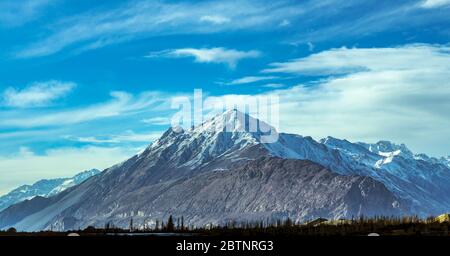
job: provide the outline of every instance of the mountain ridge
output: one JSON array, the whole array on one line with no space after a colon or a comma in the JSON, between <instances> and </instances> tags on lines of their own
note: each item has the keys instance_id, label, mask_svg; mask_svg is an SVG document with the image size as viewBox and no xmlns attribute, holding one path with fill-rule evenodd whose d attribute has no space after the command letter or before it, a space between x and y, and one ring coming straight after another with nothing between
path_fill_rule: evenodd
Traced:
<instances>
[{"instance_id":1,"label":"mountain ridge","mask_svg":"<svg viewBox=\"0 0 450 256\"><path fill-rule=\"evenodd\" d=\"M36 182L31 185L24 185L20 186L1 196L0 197L0 211L5 209L14 204L20 203L20 202L31 199L37 196L44 197L49 197L57 194L72 186L79 184L88 178L97 174L101 172L96 169L91 169L79 173L69 178L42 179Z\"/></svg>"},{"instance_id":2,"label":"mountain ridge","mask_svg":"<svg viewBox=\"0 0 450 256\"><path fill-rule=\"evenodd\" d=\"M31 207L35 202L25 202L19 207L28 213L20 219L12 219L7 216L14 216L15 208L0 212L0 228L14 226L21 230L41 230L55 227L61 230L90 225L101 226L108 222L125 227L132 217L141 223L148 220L154 226L156 219L165 219L169 213L190 217L190 224L202 226L211 222L218 223L230 219L280 218L291 217L299 222L314 217L336 218L375 214L380 215L432 215L448 211L450 203L444 196L450 188L450 169L441 163L430 162L412 157L403 157L401 153L384 154L388 144L382 142L376 152L367 145L331 138L319 142L307 136L280 133L276 143L261 143L261 132L248 132L239 128L249 127L247 115L233 110L213 118L202 125L186 130L171 128L142 152L121 163L107 169L102 173L47 200L42 200L40 207ZM316 204L333 194L328 187L333 187L338 196L330 209ZM319 169L328 174L324 176L306 175L308 168ZM282 198L295 198L299 187L305 187L297 196L296 207ZM223 213L222 220L219 209L229 209L227 205L237 206L234 212ZM229 124L227 117L231 117L233 125L231 130L226 130L222 124ZM313 185L319 176L327 187ZM256 175L242 175L246 170ZM271 179L269 173L275 173L276 180ZM196 208L187 207L196 201ZM255 200L259 202L260 208L253 204ZM221 193L213 192L220 187ZM259 167L267 168L261 173ZM210 181L216 185L210 188ZM278 200L278 205L270 204ZM241 184L239 189L235 184Z\"/></svg>"}]
</instances>

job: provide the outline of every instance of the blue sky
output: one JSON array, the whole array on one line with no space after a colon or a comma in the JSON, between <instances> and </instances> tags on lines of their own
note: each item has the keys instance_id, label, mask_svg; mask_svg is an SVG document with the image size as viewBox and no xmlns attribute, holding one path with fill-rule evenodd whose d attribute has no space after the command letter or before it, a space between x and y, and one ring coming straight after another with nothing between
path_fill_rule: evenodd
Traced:
<instances>
[{"instance_id":1,"label":"blue sky","mask_svg":"<svg viewBox=\"0 0 450 256\"><path fill-rule=\"evenodd\" d=\"M201 88L207 97L237 97L241 95L279 95L281 99L280 130L320 138L329 135L354 141L374 142L383 139L406 144L415 152L423 152L436 157L449 155L450 127L449 113L450 81L450 0L366 1L347 0L299 1L105 1L94 4L86 0L0 0L0 141L0 194L17 185L45 178L68 176L85 169L104 168L123 160L145 147L168 127L168 120L175 111L169 107L171 96L192 95L194 88Z\"/></svg>"}]
</instances>

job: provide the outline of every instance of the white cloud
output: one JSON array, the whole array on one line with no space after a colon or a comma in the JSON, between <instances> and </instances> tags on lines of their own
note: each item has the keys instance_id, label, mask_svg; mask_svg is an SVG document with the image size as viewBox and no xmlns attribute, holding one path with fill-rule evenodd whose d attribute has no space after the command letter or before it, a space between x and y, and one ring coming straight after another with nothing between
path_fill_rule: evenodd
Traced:
<instances>
[{"instance_id":1,"label":"white cloud","mask_svg":"<svg viewBox=\"0 0 450 256\"><path fill-rule=\"evenodd\" d=\"M298 5L286 2L275 3L267 1L245 0L239 2L231 1L218 2L209 1L190 3L166 3L158 1L139 1L125 4L116 8L105 11L90 11L60 20L50 27L54 29L44 31L36 41L18 51L15 55L19 58L26 58L44 56L57 53L69 46L73 46L78 51L93 49L120 42L145 37L180 34L196 34L215 33L223 31L229 31L255 29L267 29L276 28L282 19L296 16L305 10ZM211 22L221 25L219 26L211 26Z\"/></svg>"},{"instance_id":2,"label":"white cloud","mask_svg":"<svg viewBox=\"0 0 450 256\"><path fill-rule=\"evenodd\" d=\"M373 142L384 139L407 144L412 150L438 156L449 154L448 141L450 141L450 121L449 117L450 109L450 50L449 46L427 45L412 45L393 48L349 49L345 48L326 51L303 58L271 66L266 72L280 72L317 75L332 75L313 84L295 86L265 93L279 96L280 108L280 129L284 131L321 138L329 135L354 141L362 141ZM225 96L234 98L238 104L241 100L239 95Z\"/></svg>"},{"instance_id":3,"label":"white cloud","mask_svg":"<svg viewBox=\"0 0 450 256\"><path fill-rule=\"evenodd\" d=\"M384 32L395 33L401 33L405 31L414 31L420 28L424 30L434 28L440 31L444 34L448 34L448 30L446 26L449 20L449 14L445 11L434 10L424 11L423 4L438 7L434 3L448 0L432 1L421 0L399 1L390 1L385 5L378 4L376 8L367 8L367 1L359 1L355 0L347 1L316 1L315 9L310 10L301 17L301 22L296 22L296 28L298 32L293 40L289 40L289 43L296 44L303 44L309 42L320 43L318 42L330 41L330 37L335 42L345 42L347 38L352 38L357 41L363 38L372 38ZM322 23L324 19L328 20L327 24L316 26ZM348 11L351 9L364 11L356 12ZM345 15L350 12L352 15ZM407 41L411 39L406 37Z\"/></svg>"},{"instance_id":4,"label":"white cloud","mask_svg":"<svg viewBox=\"0 0 450 256\"><path fill-rule=\"evenodd\" d=\"M171 124L171 120L169 118L165 117L155 117L151 118L143 119L140 121L147 124L158 125L169 125Z\"/></svg>"},{"instance_id":5,"label":"white cloud","mask_svg":"<svg viewBox=\"0 0 450 256\"><path fill-rule=\"evenodd\" d=\"M187 57L194 57L195 62L202 63L220 63L227 64L230 68L234 68L240 60L248 58L258 58L261 54L260 52L255 50L245 51L241 51L233 49L229 49L220 47L215 48L202 48L198 49L192 48L184 48L178 49L168 50L157 52L153 52L146 56L147 58L164 57L174 58Z\"/></svg>"},{"instance_id":6,"label":"white cloud","mask_svg":"<svg viewBox=\"0 0 450 256\"><path fill-rule=\"evenodd\" d=\"M119 143L134 142L142 142L149 143L153 141L161 136L162 132L135 133L133 130L128 130L123 133L116 135L97 137L92 136L86 137L66 136L63 138L67 139L85 143L100 144L111 143L115 144Z\"/></svg>"},{"instance_id":7,"label":"white cloud","mask_svg":"<svg viewBox=\"0 0 450 256\"><path fill-rule=\"evenodd\" d=\"M315 47L315 45L311 42L307 42L308 49L309 51L313 51Z\"/></svg>"},{"instance_id":8,"label":"white cloud","mask_svg":"<svg viewBox=\"0 0 450 256\"><path fill-rule=\"evenodd\" d=\"M3 179L0 179L0 194L20 185L29 184L44 178L52 178L69 177L81 171L94 168L100 169L104 169L125 160L138 152L135 148L114 147L113 148L88 146L90 147L74 148L69 147L52 149L47 151L43 154L35 154L26 147L22 147L19 153L6 156L0 156L0 175Z\"/></svg>"},{"instance_id":9,"label":"white cloud","mask_svg":"<svg viewBox=\"0 0 450 256\"><path fill-rule=\"evenodd\" d=\"M406 143L414 150L435 155L448 154L448 145L442 141L450 141L450 120L447 115L450 111L450 66L448 65L450 57L450 49L445 46L426 46L422 45L393 48L365 49L345 49L326 51L321 54L320 60L311 56L296 62L300 65L295 68L290 63L285 71L292 72L296 69L299 73L312 72L338 74L348 70L347 66L358 67L357 71L341 77L330 78L315 86L298 86L288 90L280 91L282 106L282 123L290 131L318 137L329 135L353 140L374 141L385 139ZM291 109L296 109L295 114Z\"/></svg>"},{"instance_id":10,"label":"white cloud","mask_svg":"<svg viewBox=\"0 0 450 256\"><path fill-rule=\"evenodd\" d=\"M162 134L162 132L156 132L140 133L136 133L131 130L129 130L124 133L119 135L116 135L112 137L112 138L121 142L144 142L149 143L159 138Z\"/></svg>"},{"instance_id":11,"label":"white cloud","mask_svg":"<svg viewBox=\"0 0 450 256\"><path fill-rule=\"evenodd\" d=\"M23 147L23 146L19 148L19 156L24 157L24 158L34 156L34 152L33 152L27 147Z\"/></svg>"},{"instance_id":12,"label":"white cloud","mask_svg":"<svg viewBox=\"0 0 450 256\"><path fill-rule=\"evenodd\" d=\"M231 20L229 18L219 15L205 15L200 18L200 21L207 22L220 25L220 24L229 23Z\"/></svg>"},{"instance_id":13,"label":"white cloud","mask_svg":"<svg viewBox=\"0 0 450 256\"><path fill-rule=\"evenodd\" d=\"M275 76L246 76L248 77L244 77L237 79L236 79L226 84L231 85L235 85L251 83L262 81L277 79L279 77Z\"/></svg>"},{"instance_id":14,"label":"white cloud","mask_svg":"<svg viewBox=\"0 0 450 256\"><path fill-rule=\"evenodd\" d=\"M445 6L450 4L450 0L425 0L421 3L421 7L426 8L436 8Z\"/></svg>"},{"instance_id":15,"label":"white cloud","mask_svg":"<svg viewBox=\"0 0 450 256\"><path fill-rule=\"evenodd\" d=\"M120 141L110 138L100 138L92 136L85 137L67 136L63 136L64 139L66 139L79 142L86 143L102 144L103 143L120 143Z\"/></svg>"},{"instance_id":16,"label":"white cloud","mask_svg":"<svg viewBox=\"0 0 450 256\"><path fill-rule=\"evenodd\" d=\"M144 92L137 96L124 92L111 92L112 99L106 102L84 107L73 109L54 110L36 113L28 111L20 112L15 111L5 112L0 112L0 127L15 127L26 128L48 126L60 126L74 124L105 118L131 114L146 110L151 107L155 109L165 104L170 104L168 98L157 92Z\"/></svg>"},{"instance_id":17,"label":"white cloud","mask_svg":"<svg viewBox=\"0 0 450 256\"><path fill-rule=\"evenodd\" d=\"M263 73L286 73L320 75L339 75L364 71L383 71L394 70L398 71L407 70L425 70L436 71L448 68L448 54L450 47L434 47L426 45L411 45L406 47L384 48L370 48L360 49L356 48L350 49L344 47L330 50L311 55L305 58L291 60L290 62L274 63L270 64L270 68L263 70ZM423 65L424 62L428 62L428 66ZM433 61L427 61L431 57Z\"/></svg>"},{"instance_id":18,"label":"white cloud","mask_svg":"<svg viewBox=\"0 0 450 256\"><path fill-rule=\"evenodd\" d=\"M37 82L27 86L23 89L19 90L11 87L7 89L3 92L3 101L4 105L11 107L20 107L18 108L45 106L49 104L53 101L62 97L68 94L77 84L70 82L66 82L56 81L52 80L52 81L41 82Z\"/></svg>"},{"instance_id":19,"label":"white cloud","mask_svg":"<svg viewBox=\"0 0 450 256\"><path fill-rule=\"evenodd\" d=\"M47 6L53 2L52 0L23 0L19 1L15 0L2 0L0 3L0 25L9 26L19 26L31 21L35 19L41 15L41 11Z\"/></svg>"},{"instance_id":20,"label":"white cloud","mask_svg":"<svg viewBox=\"0 0 450 256\"><path fill-rule=\"evenodd\" d=\"M280 22L279 26L281 27L285 27L290 25L291 24L289 20L285 19L284 19Z\"/></svg>"}]
</instances>

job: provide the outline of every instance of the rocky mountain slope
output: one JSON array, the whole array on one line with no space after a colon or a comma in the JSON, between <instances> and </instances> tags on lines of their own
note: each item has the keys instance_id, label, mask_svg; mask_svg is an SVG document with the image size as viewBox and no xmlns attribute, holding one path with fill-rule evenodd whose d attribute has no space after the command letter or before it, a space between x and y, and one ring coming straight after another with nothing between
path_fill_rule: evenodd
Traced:
<instances>
[{"instance_id":1,"label":"rocky mountain slope","mask_svg":"<svg viewBox=\"0 0 450 256\"><path fill-rule=\"evenodd\" d=\"M189 130L170 129L142 153L50 198L38 198L15 205L0 213L0 229L13 226L21 230L68 229L83 227L90 225L102 226L109 222L126 227L132 217L137 225L154 225L155 221L167 218L169 214L185 217L187 223L200 226L210 223L218 224L233 220L248 220L275 219L288 217L301 221L318 217L335 218L358 216L419 214L426 215L448 210L448 199L444 198L449 188L450 170L444 163L421 159L405 148L382 142L375 144L354 143L329 137L318 142L309 137L289 134L280 134L277 143L265 143L261 141L262 133L245 131L249 123L256 120L240 112L233 110L217 116L202 125ZM259 126L269 126L260 121Z\"/></svg>"},{"instance_id":2,"label":"rocky mountain slope","mask_svg":"<svg viewBox=\"0 0 450 256\"><path fill-rule=\"evenodd\" d=\"M283 158L306 159L320 164L339 174L348 175L358 175L370 177L381 182L391 191L399 197L410 202L412 206L410 214L417 214L422 216L435 215L446 212L450 209L450 197L444 196L450 193L450 168L443 161L436 158L429 157L424 154L414 154L404 145L397 145L387 141L381 141L375 144L359 143L352 143L346 140L342 140L331 137L316 141L311 138L290 134L280 134L280 139L275 143L264 145L272 154Z\"/></svg>"}]
</instances>

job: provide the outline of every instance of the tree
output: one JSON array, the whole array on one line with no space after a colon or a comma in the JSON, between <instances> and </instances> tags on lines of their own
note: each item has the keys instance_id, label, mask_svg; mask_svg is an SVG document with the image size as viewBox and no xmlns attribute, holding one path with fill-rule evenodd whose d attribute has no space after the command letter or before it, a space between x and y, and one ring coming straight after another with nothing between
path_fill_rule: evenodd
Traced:
<instances>
[{"instance_id":1,"label":"tree","mask_svg":"<svg viewBox=\"0 0 450 256\"><path fill-rule=\"evenodd\" d=\"M293 225L293 221L288 217L285 222L284 225L287 227L292 227Z\"/></svg>"},{"instance_id":2,"label":"tree","mask_svg":"<svg viewBox=\"0 0 450 256\"><path fill-rule=\"evenodd\" d=\"M174 226L175 228L172 215L170 215L168 220L167 227L167 231L171 232L174 231Z\"/></svg>"},{"instance_id":3,"label":"tree","mask_svg":"<svg viewBox=\"0 0 450 256\"><path fill-rule=\"evenodd\" d=\"M129 230L132 231L133 231L134 227L133 229L133 218L130 219Z\"/></svg>"},{"instance_id":4,"label":"tree","mask_svg":"<svg viewBox=\"0 0 450 256\"><path fill-rule=\"evenodd\" d=\"M91 232L91 233L96 231L96 228L93 226L89 226L85 228L84 231L85 232Z\"/></svg>"},{"instance_id":5,"label":"tree","mask_svg":"<svg viewBox=\"0 0 450 256\"><path fill-rule=\"evenodd\" d=\"M10 233L15 233L18 231L13 227L10 228L5 232Z\"/></svg>"},{"instance_id":6,"label":"tree","mask_svg":"<svg viewBox=\"0 0 450 256\"><path fill-rule=\"evenodd\" d=\"M148 231L149 227L148 226L148 218L145 218L143 223L143 227L144 231Z\"/></svg>"},{"instance_id":7,"label":"tree","mask_svg":"<svg viewBox=\"0 0 450 256\"><path fill-rule=\"evenodd\" d=\"M155 230L158 231L159 231L160 223L159 225L159 221L157 218L155 225Z\"/></svg>"}]
</instances>

